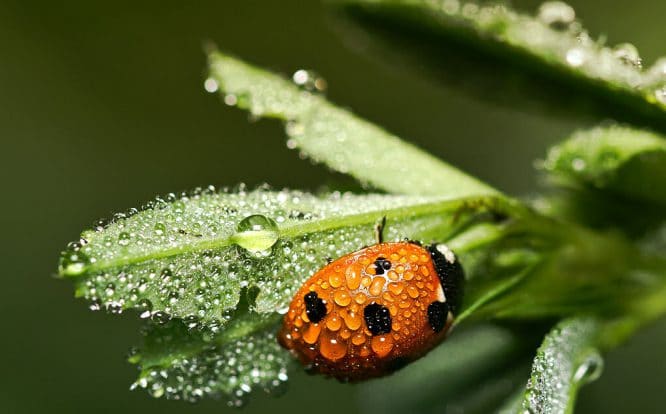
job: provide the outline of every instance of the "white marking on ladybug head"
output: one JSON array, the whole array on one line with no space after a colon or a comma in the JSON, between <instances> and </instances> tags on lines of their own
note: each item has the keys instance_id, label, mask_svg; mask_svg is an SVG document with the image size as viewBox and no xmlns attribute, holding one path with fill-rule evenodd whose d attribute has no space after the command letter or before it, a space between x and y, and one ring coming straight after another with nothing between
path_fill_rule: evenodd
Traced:
<instances>
[{"instance_id":1,"label":"white marking on ladybug head","mask_svg":"<svg viewBox=\"0 0 666 414\"><path fill-rule=\"evenodd\" d=\"M438 244L436 247L439 252L443 254L446 260L451 264L455 263L456 261L456 257L452 250L446 245L444 244Z\"/></svg>"}]
</instances>

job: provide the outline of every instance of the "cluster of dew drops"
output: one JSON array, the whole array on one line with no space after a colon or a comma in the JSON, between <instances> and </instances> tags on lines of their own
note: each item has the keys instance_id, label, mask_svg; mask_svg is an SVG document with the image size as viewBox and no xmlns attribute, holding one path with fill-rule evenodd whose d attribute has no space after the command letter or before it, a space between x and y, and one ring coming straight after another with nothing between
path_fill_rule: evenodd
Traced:
<instances>
[{"instance_id":1,"label":"cluster of dew drops","mask_svg":"<svg viewBox=\"0 0 666 414\"><path fill-rule=\"evenodd\" d=\"M245 404L250 393L256 390L261 390L271 395L280 395L285 391L288 378L287 367L290 362L289 355L280 348L271 332L263 332L237 340L223 347L212 347L192 357L175 359L167 369L160 368L146 369L136 382L132 384L131 389L145 389L154 397L195 402L204 397L225 398L229 406L240 407Z\"/></svg>"},{"instance_id":2,"label":"cluster of dew drops","mask_svg":"<svg viewBox=\"0 0 666 414\"><path fill-rule=\"evenodd\" d=\"M642 91L649 100L666 106L666 56L659 58L648 68L644 70L642 60L636 47L629 43L622 43L612 47L605 46L605 38L593 39L577 19L575 11L570 5L561 1L549 1L542 3L537 12L535 18L518 14L499 4L481 6L474 2L459 0L431 0L430 6L454 18L462 18L489 30L500 30L502 36L517 46L529 49L533 54L550 58L554 55L565 65L578 70L590 77L612 82L617 82Z\"/></svg>"},{"instance_id":3,"label":"cluster of dew drops","mask_svg":"<svg viewBox=\"0 0 666 414\"><path fill-rule=\"evenodd\" d=\"M584 384L599 378L603 369L603 359L597 351L591 351L577 359L572 359L571 355L579 351L580 341L585 340L591 331L591 321L583 320L568 326L561 326L553 330L546 338L533 364L533 371L527 385L527 398L524 402L524 407L529 413L534 412L533 407L539 407L538 412L566 412L569 404L570 390L567 385L571 383ZM557 384L553 388L552 384Z\"/></svg>"},{"instance_id":4,"label":"cluster of dew drops","mask_svg":"<svg viewBox=\"0 0 666 414\"><path fill-rule=\"evenodd\" d=\"M61 257L61 273L68 275L86 274L79 288L90 301L92 310L105 309L112 313L119 313L128 308L138 309L141 318L149 318L156 323L165 323L174 315L180 317L189 325L196 326L198 322L214 330L226 320L238 301L240 291L248 281L241 278L243 263L263 247L268 248L278 240L277 225L273 219L260 215L242 216L241 209L254 200L245 200L247 194L242 186L233 193L218 193L212 187L178 195L172 194L157 198L140 209L132 209L125 213L116 214L111 220L101 220L96 223L93 231L85 232L80 241L71 243ZM259 244L253 243L250 236L236 243L242 249L197 249L197 245L221 236L247 232L260 232L264 235ZM150 257L166 249L172 249L176 254L161 258ZM132 264L123 259L139 257L138 263ZM225 195L234 199L227 203L218 200ZM249 243L248 250L243 249L243 242Z\"/></svg>"},{"instance_id":5,"label":"cluster of dew drops","mask_svg":"<svg viewBox=\"0 0 666 414\"><path fill-rule=\"evenodd\" d=\"M80 287L94 310L105 308L114 314L128 308L137 308L142 316L164 324L173 314L193 325L199 320L207 326L222 324L236 305L242 288L253 285L269 293L258 298L257 307L259 311L276 309L276 304L285 307L294 287L325 262L327 256L342 254L342 250L360 242L346 232L333 232L280 241L278 226L286 222L307 222L314 217L321 218L345 211L341 195L335 194L323 201L305 193L289 191L270 191L265 188L249 191L241 186L231 191L218 192L212 188L157 199L142 208L115 215L113 220L97 222L93 231L85 232L80 241L70 244L61 257L60 270L65 275L85 274ZM220 248L202 249L196 247L221 238L227 238L231 244ZM151 254L158 253L171 248L176 254L166 257L151 258ZM125 257L146 259L129 264L122 264ZM349 214L354 203L345 208Z\"/></svg>"},{"instance_id":6,"label":"cluster of dew drops","mask_svg":"<svg viewBox=\"0 0 666 414\"><path fill-rule=\"evenodd\" d=\"M649 68L644 68L642 59L636 47L630 43L621 43L611 47L605 46L605 38L593 39L578 20L574 9L563 1L547 1L541 4L535 17L523 16L509 10L501 4L493 4L481 6L475 2L460 0L430 0L430 6L454 18L461 17L491 30L497 27L504 31L503 35L518 46L526 48L537 55L547 55L549 61L553 54L565 65L580 71L590 77L611 82L618 82L643 92L649 101L666 105L666 56L658 58ZM291 78L294 84L308 93L324 93L328 86L326 80L313 70L298 69ZM213 76L204 80L204 89L213 94L219 90L219 84ZM226 93L223 100L227 105L234 106L238 104L239 97L232 93ZM293 149L296 145L296 141L290 139L286 144Z\"/></svg>"},{"instance_id":7,"label":"cluster of dew drops","mask_svg":"<svg viewBox=\"0 0 666 414\"><path fill-rule=\"evenodd\" d=\"M323 77L314 70L303 69L299 69L291 75L291 81L302 90L309 93L321 94L325 93L328 87L328 84L324 77ZM214 77L207 77L204 82L204 88L206 92L215 93L219 91L219 85L217 81ZM223 98L224 103L230 106L234 106L238 104L238 97L232 93L226 93Z\"/></svg>"}]
</instances>

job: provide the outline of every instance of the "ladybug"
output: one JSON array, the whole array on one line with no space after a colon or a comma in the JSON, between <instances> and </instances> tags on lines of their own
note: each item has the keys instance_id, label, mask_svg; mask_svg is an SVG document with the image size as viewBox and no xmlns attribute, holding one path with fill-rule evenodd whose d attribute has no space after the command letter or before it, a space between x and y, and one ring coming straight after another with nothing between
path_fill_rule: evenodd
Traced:
<instances>
[{"instance_id":1,"label":"ladybug","mask_svg":"<svg viewBox=\"0 0 666 414\"><path fill-rule=\"evenodd\" d=\"M386 375L421 357L446 337L459 308L464 280L463 270L454 253L442 244L423 245L416 241L382 242L385 218L376 227L376 244L348 254L329 263L307 280L295 295L285 316L278 337L279 342L302 362L309 372L334 377L343 382L353 382Z\"/></svg>"}]
</instances>

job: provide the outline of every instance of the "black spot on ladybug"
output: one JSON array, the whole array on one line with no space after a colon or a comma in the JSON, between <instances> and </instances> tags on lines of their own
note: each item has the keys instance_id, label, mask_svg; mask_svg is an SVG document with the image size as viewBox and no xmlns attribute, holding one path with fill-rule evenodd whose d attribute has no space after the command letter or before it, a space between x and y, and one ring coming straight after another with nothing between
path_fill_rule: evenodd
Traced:
<instances>
[{"instance_id":1,"label":"black spot on ladybug","mask_svg":"<svg viewBox=\"0 0 666 414\"><path fill-rule=\"evenodd\" d=\"M364 308L364 319L369 330L373 336L389 333L392 328L392 322L389 310L385 306L373 303Z\"/></svg>"},{"instance_id":2,"label":"black spot on ladybug","mask_svg":"<svg viewBox=\"0 0 666 414\"><path fill-rule=\"evenodd\" d=\"M460 305L463 293L463 289L465 280L464 275L464 271L456 257L452 262L448 261L444 254L437 249L436 244L433 244L426 247L432 259L446 298L447 304L452 313L455 315Z\"/></svg>"},{"instance_id":3,"label":"black spot on ladybug","mask_svg":"<svg viewBox=\"0 0 666 414\"><path fill-rule=\"evenodd\" d=\"M378 257L375 261L374 263L376 275L381 275L391 268L391 262L385 258L383 257Z\"/></svg>"},{"instance_id":4,"label":"black spot on ladybug","mask_svg":"<svg viewBox=\"0 0 666 414\"><path fill-rule=\"evenodd\" d=\"M431 327L435 332L439 332L443 329L446 324L448 313L448 305L444 302L435 301L429 305L427 310L428 320Z\"/></svg>"},{"instance_id":5,"label":"black spot on ladybug","mask_svg":"<svg viewBox=\"0 0 666 414\"><path fill-rule=\"evenodd\" d=\"M306 307L306 314L308 318L311 322L316 323L320 322L326 315L327 310L325 304L323 300L319 298L316 292L310 292L304 296L304 300Z\"/></svg>"}]
</instances>

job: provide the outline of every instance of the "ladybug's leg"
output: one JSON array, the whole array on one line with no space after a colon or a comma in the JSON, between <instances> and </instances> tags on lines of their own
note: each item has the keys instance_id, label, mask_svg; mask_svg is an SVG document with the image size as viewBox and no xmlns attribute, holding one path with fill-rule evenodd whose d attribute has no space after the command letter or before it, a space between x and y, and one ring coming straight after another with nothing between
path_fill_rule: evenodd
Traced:
<instances>
[{"instance_id":1,"label":"ladybug's leg","mask_svg":"<svg viewBox=\"0 0 666 414\"><path fill-rule=\"evenodd\" d=\"M377 223L376 223L374 228L375 236L376 243L379 244L383 242L383 235L384 229L386 225L386 216L383 216L381 220Z\"/></svg>"}]
</instances>

